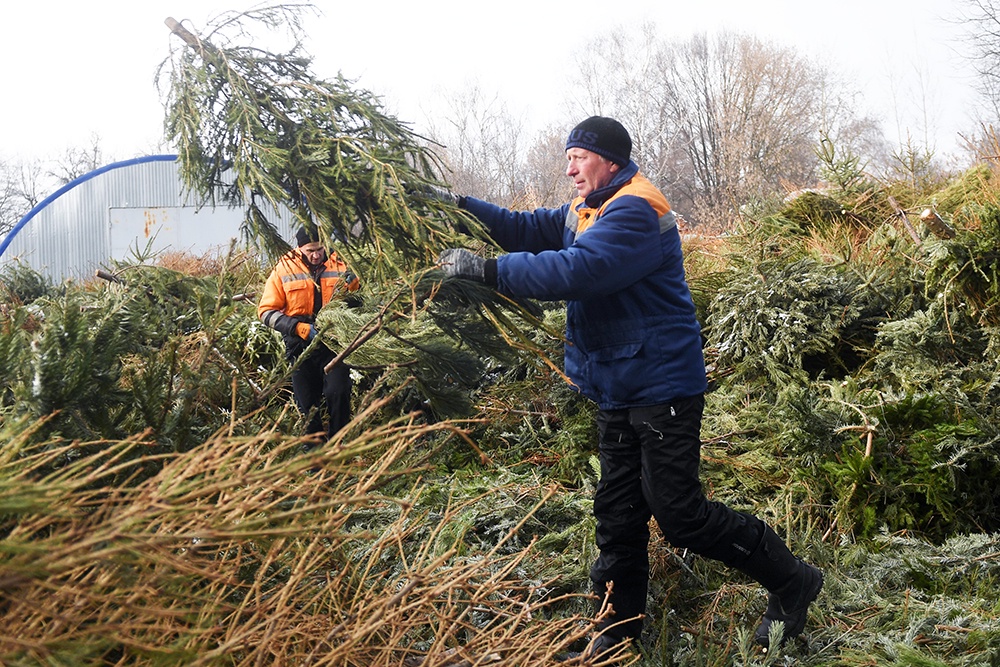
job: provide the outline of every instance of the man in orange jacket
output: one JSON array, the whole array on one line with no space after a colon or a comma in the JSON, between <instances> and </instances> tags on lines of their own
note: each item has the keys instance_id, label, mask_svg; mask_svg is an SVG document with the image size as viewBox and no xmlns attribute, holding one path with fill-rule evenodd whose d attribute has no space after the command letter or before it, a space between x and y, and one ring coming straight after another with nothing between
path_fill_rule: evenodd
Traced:
<instances>
[{"instance_id":1,"label":"man in orange jacket","mask_svg":"<svg viewBox=\"0 0 1000 667\"><path fill-rule=\"evenodd\" d=\"M292 374L292 386L296 406L308 420L307 433L323 432L321 404L325 398L328 416L327 435L331 437L350 421L352 384L348 367L339 362L328 373L323 370L337 355L321 340L313 342L318 333L315 324L316 314L338 293L357 290L361 285L336 253L328 253L314 229L302 227L296 234L297 247L280 258L267 279L258 308L258 317L265 324L282 334L288 360L298 363ZM306 358L298 358L308 350Z\"/></svg>"}]
</instances>

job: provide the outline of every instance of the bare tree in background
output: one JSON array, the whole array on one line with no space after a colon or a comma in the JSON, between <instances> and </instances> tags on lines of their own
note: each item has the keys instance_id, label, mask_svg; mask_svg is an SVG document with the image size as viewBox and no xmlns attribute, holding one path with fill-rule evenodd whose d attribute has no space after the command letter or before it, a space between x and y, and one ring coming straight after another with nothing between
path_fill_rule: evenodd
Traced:
<instances>
[{"instance_id":1,"label":"bare tree in background","mask_svg":"<svg viewBox=\"0 0 1000 667\"><path fill-rule=\"evenodd\" d=\"M830 84L825 71L789 50L746 35L724 32L714 36L700 35L679 43L658 39L654 29L644 25L635 36L615 31L587 51L602 54L584 69L582 88L600 95L589 100L591 111L620 118L633 133L635 158L649 178L664 189L675 208L697 222L728 226L744 205L771 198L816 180L816 150L822 125L830 120L823 102Z\"/></svg>"},{"instance_id":2,"label":"bare tree in background","mask_svg":"<svg viewBox=\"0 0 1000 667\"><path fill-rule=\"evenodd\" d=\"M960 20L968 27L967 40L971 50L972 64L979 77L978 90L988 107L991 116L990 123L1000 118L1000 3L996 0L964 0L966 10Z\"/></svg>"},{"instance_id":3,"label":"bare tree in background","mask_svg":"<svg viewBox=\"0 0 1000 667\"><path fill-rule=\"evenodd\" d=\"M796 188L815 181L815 147L821 120L823 73L787 49L776 47L749 36L723 33L713 38L698 35L685 43L667 46L662 53L661 74L667 85L665 120L678 138L669 164L675 170L674 179L691 202L691 215L709 221L736 215L743 204L766 199L781 191L784 183Z\"/></svg>"},{"instance_id":4,"label":"bare tree in background","mask_svg":"<svg viewBox=\"0 0 1000 667\"><path fill-rule=\"evenodd\" d=\"M665 191L674 208L694 223L728 229L746 210L756 214L796 188L815 185L819 178L818 146L835 144L839 154L857 154L878 168L892 160L879 123L856 115L857 101L826 71L791 50L743 34L698 35L682 42L663 39L651 23L612 31L587 46L577 59L581 78L569 94L572 112L565 127L551 127L529 138L522 122L512 117L505 106L474 88L452 99L450 111L430 135L446 146L445 157L453 172L447 177L456 191L517 207L559 204L573 196L565 177L564 140L570 126L584 117L596 114L616 117L626 125L633 137L633 156L645 175Z\"/></svg>"},{"instance_id":5,"label":"bare tree in background","mask_svg":"<svg viewBox=\"0 0 1000 667\"><path fill-rule=\"evenodd\" d=\"M567 162L565 155L565 145L569 127L553 126L540 132L529 149L524 164L523 174L527 190L519 206L524 208L547 207L557 207L577 196L575 188L566 174Z\"/></svg>"},{"instance_id":6,"label":"bare tree in background","mask_svg":"<svg viewBox=\"0 0 1000 667\"><path fill-rule=\"evenodd\" d=\"M818 143L822 142L836 147L836 151L841 154L858 156L859 166L863 163L862 170L885 174L890 168L895 158L892 147L886 137L881 121L872 116L858 116L855 110L864 106L861 93L848 91L844 85L834 84L824 89L822 105L822 116Z\"/></svg>"},{"instance_id":7,"label":"bare tree in background","mask_svg":"<svg viewBox=\"0 0 1000 667\"><path fill-rule=\"evenodd\" d=\"M88 147L72 147L67 149L61 158L56 160L53 169L48 174L57 180L60 185L64 185L104 165L104 156L100 144L100 136L92 135Z\"/></svg>"},{"instance_id":8,"label":"bare tree in background","mask_svg":"<svg viewBox=\"0 0 1000 667\"><path fill-rule=\"evenodd\" d=\"M583 85L576 87L574 104L581 119L590 115L614 116L628 127L633 139L633 157L646 176L669 192L673 184L669 158L676 144L676 134L667 130L669 125L666 117L668 89L660 71L659 58L664 45L652 23L645 23L634 29L619 28L606 34L599 44L590 46L583 55L580 78ZM601 58L587 57L587 53L601 53Z\"/></svg>"},{"instance_id":9,"label":"bare tree in background","mask_svg":"<svg viewBox=\"0 0 1000 667\"><path fill-rule=\"evenodd\" d=\"M9 162L0 161L0 234L6 234L27 213L42 200L42 163L38 160Z\"/></svg>"},{"instance_id":10,"label":"bare tree in background","mask_svg":"<svg viewBox=\"0 0 1000 667\"><path fill-rule=\"evenodd\" d=\"M87 147L70 147L57 159L48 162L37 158L7 162L0 160L0 234L6 234L27 213L55 188L66 184L104 165L104 156L98 135L93 135Z\"/></svg>"},{"instance_id":11,"label":"bare tree in background","mask_svg":"<svg viewBox=\"0 0 1000 667\"><path fill-rule=\"evenodd\" d=\"M514 118L505 105L495 97L489 99L477 85L463 90L448 100L449 111L428 129L431 138L443 147L438 151L452 172L444 176L455 192L513 206L524 197L528 189L522 169L523 157L528 150L522 122Z\"/></svg>"},{"instance_id":12,"label":"bare tree in background","mask_svg":"<svg viewBox=\"0 0 1000 667\"><path fill-rule=\"evenodd\" d=\"M10 167L6 162L0 162L0 234L5 234L10 230L20 217L19 213L19 203L17 196L16 190L12 181Z\"/></svg>"},{"instance_id":13,"label":"bare tree in background","mask_svg":"<svg viewBox=\"0 0 1000 667\"><path fill-rule=\"evenodd\" d=\"M978 111L980 127L978 131L965 136L966 146L971 155L994 162L998 159L1000 148L997 129L1000 124L1000 0L964 0L963 4L965 9L957 20L966 26L965 41L970 48L969 57L978 78L976 89L980 96L982 104Z\"/></svg>"}]
</instances>

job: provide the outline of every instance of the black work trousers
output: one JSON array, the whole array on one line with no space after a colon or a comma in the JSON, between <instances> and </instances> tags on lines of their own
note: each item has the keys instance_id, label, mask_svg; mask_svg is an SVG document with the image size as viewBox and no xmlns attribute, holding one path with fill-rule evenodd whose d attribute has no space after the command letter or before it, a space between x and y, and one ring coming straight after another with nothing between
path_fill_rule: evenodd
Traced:
<instances>
[{"instance_id":1,"label":"black work trousers","mask_svg":"<svg viewBox=\"0 0 1000 667\"><path fill-rule=\"evenodd\" d=\"M704 396L700 394L658 405L598 412L600 477L595 496L594 513L597 520L596 540L600 553L590 572L595 591L602 598L612 581L612 593L609 599L616 613L604 626L645 613L649 571L648 543L650 535L648 523L651 516L655 518L666 540L674 547L684 548L734 567L740 566L760 542L764 524L753 516L738 512L705 497L699 477L701 423L704 407ZM606 631L617 638L639 637L642 621L632 621Z\"/></svg>"},{"instance_id":2,"label":"black work trousers","mask_svg":"<svg viewBox=\"0 0 1000 667\"><path fill-rule=\"evenodd\" d=\"M327 421L326 434L331 437L351 420L351 399L352 383L349 370L343 363L338 363L328 373L324 371L325 366L336 357L336 354L320 343L306 354L292 374L292 385L295 402L299 411L308 418L306 433L323 432L323 403L325 402Z\"/></svg>"}]
</instances>

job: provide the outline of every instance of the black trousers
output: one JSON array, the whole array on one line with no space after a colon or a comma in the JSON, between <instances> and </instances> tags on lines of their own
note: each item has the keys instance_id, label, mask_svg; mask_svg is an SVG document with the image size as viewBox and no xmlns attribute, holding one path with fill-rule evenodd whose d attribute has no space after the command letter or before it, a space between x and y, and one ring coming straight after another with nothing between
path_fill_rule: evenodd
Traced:
<instances>
[{"instance_id":1,"label":"black trousers","mask_svg":"<svg viewBox=\"0 0 1000 667\"><path fill-rule=\"evenodd\" d=\"M302 359L300 365L293 371L291 379L295 403L299 411L308 418L306 433L323 432L323 403L325 402L327 421L326 433L330 438L351 420L351 401L352 383L349 370L342 362L333 367L329 373L324 372L325 367L337 355L320 343Z\"/></svg>"},{"instance_id":2,"label":"black trousers","mask_svg":"<svg viewBox=\"0 0 1000 667\"><path fill-rule=\"evenodd\" d=\"M665 538L670 544L739 568L759 543L764 525L753 516L735 511L722 504L706 499L699 479L701 422L704 408L704 395L699 395L660 405L598 412L601 477L595 494L594 513L597 520L596 539L600 554L590 571L595 591L601 597L613 581L611 600L616 615L605 626L645 612L649 570L648 544L650 535L648 525L651 516L655 518ZM619 637L639 637L641 620L610 628L607 633Z\"/></svg>"}]
</instances>

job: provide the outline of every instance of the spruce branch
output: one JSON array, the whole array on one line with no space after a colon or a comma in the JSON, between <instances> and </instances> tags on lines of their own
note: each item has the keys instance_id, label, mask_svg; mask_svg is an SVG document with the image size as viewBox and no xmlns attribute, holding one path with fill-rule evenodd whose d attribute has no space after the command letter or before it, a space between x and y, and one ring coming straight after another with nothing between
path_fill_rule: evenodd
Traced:
<instances>
[{"instance_id":1,"label":"spruce branch","mask_svg":"<svg viewBox=\"0 0 1000 667\"><path fill-rule=\"evenodd\" d=\"M494 290L451 282L438 286L444 275L432 269L442 249L477 244L486 255L495 250L481 224L467 213L429 193L445 184L445 168L428 141L382 108L380 99L342 76L324 80L311 72L311 59L301 50L299 15L311 5L282 5L228 16L202 35L170 18L166 24L184 42L166 73L166 136L177 145L185 185L204 197L220 196L228 203L246 208L245 234L272 256L289 249L268 217L269 210L290 209L300 226L317 230L322 240L343 256L366 288L366 303L379 304L374 311L334 319L361 325L351 333L340 326L335 340L348 344L336 361L355 355L388 325L410 320L409 331L396 330L397 343L407 340L409 359L383 358L365 365L412 367L415 359L430 366L417 376L420 386L433 386L436 381L470 376L469 350L479 355L508 354L507 345L544 357L521 327L534 324L531 306L500 297ZM269 27L286 26L297 42L289 51L280 54L241 44L230 35L246 36L249 24L262 21ZM424 324L468 348L453 354L440 342L415 339L415 320L429 318ZM490 327L492 335L470 321L472 314Z\"/></svg>"},{"instance_id":2,"label":"spruce branch","mask_svg":"<svg viewBox=\"0 0 1000 667\"><path fill-rule=\"evenodd\" d=\"M217 45L170 18L166 23L186 46L173 55L168 84L166 129L168 139L176 142L186 185L201 195L212 196L218 191L230 203L247 207L247 232L267 249L278 252L286 248L273 226L267 224L264 203L274 208L290 207L300 225L317 228L325 241L336 241L354 263L365 262L368 277L386 278L410 275L417 267L428 266L442 248L469 241L455 230L461 226L484 240L480 225L465 214L426 195L426 186L442 184L443 165L424 139L399 120L387 114L375 94L355 87L341 75L327 81L311 73L311 61L298 42L286 53L277 54L231 42L226 31L245 30L245 22L267 20L271 26L283 17L293 35L299 38L302 28L294 20L309 5L280 5L267 12L249 12L230 16L208 32ZM375 250L361 255L355 252L359 246Z\"/></svg>"}]
</instances>

